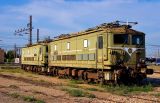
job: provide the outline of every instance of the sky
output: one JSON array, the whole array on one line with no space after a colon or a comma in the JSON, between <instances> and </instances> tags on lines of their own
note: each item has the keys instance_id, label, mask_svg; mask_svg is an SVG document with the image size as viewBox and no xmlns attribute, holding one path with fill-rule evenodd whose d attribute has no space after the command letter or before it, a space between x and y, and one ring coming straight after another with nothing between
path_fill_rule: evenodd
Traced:
<instances>
[{"instance_id":1,"label":"sky","mask_svg":"<svg viewBox=\"0 0 160 103\"><path fill-rule=\"evenodd\" d=\"M0 41L0 48L8 49L9 48L13 48L15 42L17 46L21 47L28 43L29 36L26 33L22 36L14 35L14 31L18 29L27 27L27 23L29 23L29 16L32 15L33 17L33 42L36 42L36 29L39 28L40 30L40 38L41 40L49 36L52 38L60 34L76 32L84 30L88 28L93 27L100 24L114 21L118 20L123 21L134 21L138 22L138 25L134 25L133 28L140 31L144 32L146 35L146 47L147 55L150 56L154 54L160 47L150 46L153 45L160 45L160 6L160 0L0 0Z\"/></svg>"}]
</instances>

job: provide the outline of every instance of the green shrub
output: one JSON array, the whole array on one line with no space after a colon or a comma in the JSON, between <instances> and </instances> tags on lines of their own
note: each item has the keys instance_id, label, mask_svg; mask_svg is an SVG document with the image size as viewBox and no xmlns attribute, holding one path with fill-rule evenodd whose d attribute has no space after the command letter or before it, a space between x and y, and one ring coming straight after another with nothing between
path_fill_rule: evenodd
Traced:
<instances>
[{"instance_id":1,"label":"green shrub","mask_svg":"<svg viewBox=\"0 0 160 103\"><path fill-rule=\"evenodd\" d=\"M67 86L74 88L79 88L79 86L75 84L68 84Z\"/></svg>"},{"instance_id":2,"label":"green shrub","mask_svg":"<svg viewBox=\"0 0 160 103\"><path fill-rule=\"evenodd\" d=\"M9 94L9 95L15 98L19 98L17 97L21 96L17 93L13 93Z\"/></svg>"},{"instance_id":3,"label":"green shrub","mask_svg":"<svg viewBox=\"0 0 160 103\"><path fill-rule=\"evenodd\" d=\"M37 101L34 97L35 96L23 96L23 100L28 102L32 102Z\"/></svg>"},{"instance_id":4,"label":"green shrub","mask_svg":"<svg viewBox=\"0 0 160 103\"><path fill-rule=\"evenodd\" d=\"M87 88L87 90L92 91L98 91L98 89L94 88Z\"/></svg>"},{"instance_id":5,"label":"green shrub","mask_svg":"<svg viewBox=\"0 0 160 103\"><path fill-rule=\"evenodd\" d=\"M160 97L160 93L158 93L154 95L157 97Z\"/></svg>"},{"instance_id":6,"label":"green shrub","mask_svg":"<svg viewBox=\"0 0 160 103\"><path fill-rule=\"evenodd\" d=\"M72 89L67 92L72 96L77 97L83 97L94 98L97 97L93 94L87 93L89 92L84 92L83 90L77 89Z\"/></svg>"},{"instance_id":7,"label":"green shrub","mask_svg":"<svg viewBox=\"0 0 160 103\"><path fill-rule=\"evenodd\" d=\"M82 89L73 88L69 87L64 87L60 90L66 91L70 94L69 95L76 97L83 97L94 98L97 97L93 94L91 94L82 90Z\"/></svg>"},{"instance_id":8,"label":"green shrub","mask_svg":"<svg viewBox=\"0 0 160 103\"><path fill-rule=\"evenodd\" d=\"M46 103L42 100L38 100L36 101L34 102L36 103Z\"/></svg>"},{"instance_id":9,"label":"green shrub","mask_svg":"<svg viewBox=\"0 0 160 103\"><path fill-rule=\"evenodd\" d=\"M95 98L97 97L93 94L88 93L87 96L89 98Z\"/></svg>"},{"instance_id":10,"label":"green shrub","mask_svg":"<svg viewBox=\"0 0 160 103\"><path fill-rule=\"evenodd\" d=\"M123 85L117 86L119 85L113 86L105 85L101 86L107 91L115 94L122 95L127 95L133 93L148 92L153 90L153 88L151 84L147 85L141 86L133 85L135 86L127 86Z\"/></svg>"},{"instance_id":11,"label":"green shrub","mask_svg":"<svg viewBox=\"0 0 160 103\"><path fill-rule=\"evenodd\" d=\"M77 97L84 97L85 96L85 92L81 91L83 90L77 89L70 89L69 91L68 89L68 93L72 96Z\"/></svg>"},{"instance_id":12,"label":"green shrub","mask_svg":"<svg viewBox=\"0 0 160 103\"><path fill-rule=\"evenodd\" d=\"M73 84L83 84L84 82L80 80L75 80L74 79L70 80L70 83Z\"/></svg>"},{"instance_id":13,"label":"green shrub","mask_svg":"<svg viewBox=\"0 0 160 103\"><path fill-rule=\"evenodd\" d=\"M33 96L22 96L23 100L28 102L39 103L46 103L42 100L39 100L37 99Z\"/></svg>"}]
</instances>

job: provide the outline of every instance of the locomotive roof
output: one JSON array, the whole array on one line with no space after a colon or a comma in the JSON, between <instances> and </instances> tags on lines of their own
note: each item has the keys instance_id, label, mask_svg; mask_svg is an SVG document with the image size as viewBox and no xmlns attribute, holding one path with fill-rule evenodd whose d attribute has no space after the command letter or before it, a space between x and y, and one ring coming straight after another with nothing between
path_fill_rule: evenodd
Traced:
<instances>
[{"instance_id":1,"label":"locomotive roof","mask_svg":"<svg viewBox=\"0 0 160 103\"><path fill-rule=\"evenodd\" d=\"M41 41L39 42L31 45L27 45L24 47L22 48L34 47L32 46L42 45L46 45L46 42L45 41Z\"/></svg>"},{"instance_id":2,"label":"locomotive roof","mask_svg":"<svg viewBox=\"0 0 160 103\"><path fill-rule=\"evenodd\" d=\"M53 38L55 39L50 40L52 39L47 39L43 41L38 41L40 42L31 45L27 45L26 47L30 47L38 45L45 45L45 44L50 42L53 41L65 39L78 36L83 35L85 35L96 32L105 31L110 33L125 34L123 33L134 34L144 34L143 32L137 31L133 29L130 29L133 27L130 25L125 24L121 25L119 22L121 21L115 21L117 22L105 23L101 24L95 27L91 28L88 29L80 32L67 34L62 34L56 37ZM137 22L134 23L137 24Z\"/></svg>"},{"instance_id":3,"label":"locomotive roof","mask_svg":"<svg viewBox=\"0 0 160 103\"><path fill-rule=\"evenodd\" d=\"M65 39L77 36L84 35L96 32L104 31L112 33L123 33L138 34L144 34L143 32L137 31L133 29L131 29L132 27L133 26L129 25L124 24L126 25L122 25L118 23L117 24L117 20L116 22L108 23L104 23L98 26L91 28L87 29L87 30L75 33L67 34L62 34L56 37L54 37L54 39L52 41L58 40Z\"/></svg>"}]
</instances>

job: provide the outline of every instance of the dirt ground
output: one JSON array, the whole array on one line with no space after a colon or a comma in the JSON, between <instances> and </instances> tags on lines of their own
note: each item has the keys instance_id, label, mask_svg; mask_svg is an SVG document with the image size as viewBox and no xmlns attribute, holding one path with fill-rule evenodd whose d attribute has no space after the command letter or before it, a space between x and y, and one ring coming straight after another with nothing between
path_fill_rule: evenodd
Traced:
<instances>
[{"instance_id":1,"label":"dirt ground","mask_svg":"<svg viewBox=\"0 0 160 103\"><path fill-rule=\"evenodd\" d=\"M20 73L12 72L0 72L0 103L29 103L27 102L36 103L160 103L160 73L155 73L152 75L148 76L148 81L150 81L155 86L153 90L154 91L147 92L143 92L138 94L126 95L126 96L114 94L109 92L99 91L100 90L90 91L83 88L99 88L98 86L90 84L73 84L83 89L89 93L95 95L95 97L85 97L87 96L81 97L75 97L70 95L67 91L63 90L64 87L69 86L73 86L68 79L60 79L56 77L52 77L40 75L24 72L18 72ZM160 72L160 67L156 67L156 72ZM155 95L158 94L158 96ZM149 67L152 68L154 67Z\"/></svg>"}]
</instances>

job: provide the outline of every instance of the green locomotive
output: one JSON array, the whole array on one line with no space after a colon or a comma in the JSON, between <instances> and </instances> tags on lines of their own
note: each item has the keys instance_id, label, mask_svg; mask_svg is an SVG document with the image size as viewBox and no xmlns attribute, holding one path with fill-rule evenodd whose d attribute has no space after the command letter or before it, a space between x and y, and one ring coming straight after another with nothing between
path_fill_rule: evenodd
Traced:
<instances>
[{"instance_id":1,"label":"green locomotive","mask_svg":"<svg viewBox=\"0 0 160 103\"><path fill-rule=\"evenodd\" d=\"M55 38L51 41L44 44L41 43L34 46L26 47L22 49L22 67L25 69L27 68L30 70L37 70L36 68L40 68L38 71L44 72L48 74L61 76L62 77L67 77L78 78L82 79L86 81L93 81L98 83L115 82L115 83L120 82L127 83L130 81L135 83L145 79L147 74L153 74L153 69L147 69L145 62L145 34L141 32L131 29L131 25L122 25L118 22L114 22L112 23L105 23L93 28L80 32L69 34L63 34ZM34 58L33 61L28 61L24 62L26 55L23 51L32 50L31 52L34 52L34 48L37 48L37 57L36 57L31 53L30 57ZM44 47L43 55L39 54L40 46ZM39 57L43 57L45 61L43 63L40 59L36 59Z\"/></svg>"},{"instance_id":2,"label":"green locomotive","mask_svg":"<svg viewBox=\"0 0 160 103\"><path fill-rule=\"evenodd\" d=\"M47 43L38 43L36 44L22 48L21 65L22 63L21 68L28 71L41 72L45 72L45 71L48 66L48 57L46 55L48 48L47 50L48 46L45 44Z\"/></svg>"}]
</instances>

